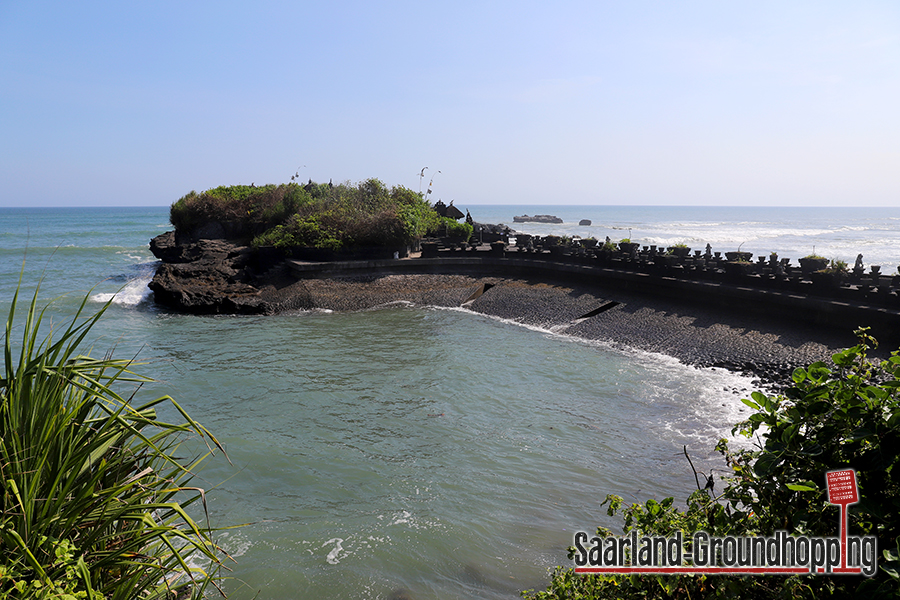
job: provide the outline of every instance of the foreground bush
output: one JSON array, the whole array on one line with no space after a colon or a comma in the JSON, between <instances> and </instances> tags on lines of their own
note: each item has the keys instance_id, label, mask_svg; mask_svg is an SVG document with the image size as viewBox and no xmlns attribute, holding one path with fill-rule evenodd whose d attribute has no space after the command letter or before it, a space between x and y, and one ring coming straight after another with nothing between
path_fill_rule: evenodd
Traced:
<instances>
[{"instance_id":1,"label":"foreground bush","mask_svg":"<svg viewBox=\"0 0 900 600\"><path fill-rule=\"evenodd\" d=\"M837 536L840 509L827 502L825 472L848 468L856 470L860 502L849 507L849 535L876 535L879 552L877 573L871 578L844 575L820 576L654 576L640 575L616 576L576 574L572 569L557 568L547 591L523 593L534 600L612 598L884 598L900 596L900 490L900 453L900 356L895 351L887 361L871 361L866 354L876 343L864 330L858 330L859 344L834 355L829 365L821 361L794 372L790 386L783 395L769 396L755 391L745 403L756 411L734 431L761 440L756 450L731 451L723 438L718 445L731 473L721 494L700 487L688 498L685 509L676 508L672 498L625 505L619 496L607 496L608 515L624 514L624 532L636 529L646 535L669 536L681 530L687 539L700 530L715 536L773 535L777 529L808 536ZM613 534L607 529L599 528L601 538Z\"/></svg>"},{"instance_id":2,"label":"foreground bush","mask_svg":"<svg viewBox=\"0 0 900 600\"><path fill-rule=\"evenodd\" d=\"M37 311L37 291L21 324L15 323L17 291L7 318L4 351L4 368L0 386L0 598L162 599L200 596L221 567L219 550L207 530L200 527L184 509L202 497L202 489L188 487L192 469L201 459L185 465L173 456L181 435L188 433L219 446L214 437L167 396L135 406L116 390L149 380L131 372L131 362L108 357L97 359L79 353L79 348L107 307L83 319L87 297L68 325L43 336L41 330L45 309ZM165 403L174 408L186 422L174 425L159 420L154 409Z\"/></svg>"}]
</instances>

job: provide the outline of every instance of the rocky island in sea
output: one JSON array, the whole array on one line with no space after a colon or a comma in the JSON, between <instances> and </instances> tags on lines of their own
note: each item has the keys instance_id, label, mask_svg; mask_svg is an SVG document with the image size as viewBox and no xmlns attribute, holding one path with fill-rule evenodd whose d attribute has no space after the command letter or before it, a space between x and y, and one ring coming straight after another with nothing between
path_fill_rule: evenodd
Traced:
<instances>
[{"instance_id":1,"label":"rocky island in sea","mask_svg":"<svg viewBox=\"0 0 900 600\"><path fill-rule=\"evenodd\" d=\"M431 206L419 195L404 188L388 188L375 179L354 186L325 184L220 188L188 195L172 205L171 218L176 229L151 240L151 251L162 261L151 284L156 302L176 310L196 313L269 314L300 309L358 310L400 301L433 306L456 306L574 335L672 355L691 365L729 367L773 378L852 343L852 328L869 320L886 340L900 321L899 278L838 264L790 265L790 259L768 256L753 263L751 256L682 247L660 248L632 243L517 235L515 248L509 246L508 229L478 226L478 240L471 236L477 225L470 216L447 217L446 205Z\"/></svg>"},{"instance_id":2,"label":"rocky island in sea","mask_svg":"<svg viewBox=\"0 0 900 600\"><path fill-rule=\"evenodd\" d=\"M513 218L514 222L521 223L529 222L540 223L559 224L564 223L562 219L553 215L537 215L531 216L527 215L515 216Z\"/></svg>"}]
</instances>

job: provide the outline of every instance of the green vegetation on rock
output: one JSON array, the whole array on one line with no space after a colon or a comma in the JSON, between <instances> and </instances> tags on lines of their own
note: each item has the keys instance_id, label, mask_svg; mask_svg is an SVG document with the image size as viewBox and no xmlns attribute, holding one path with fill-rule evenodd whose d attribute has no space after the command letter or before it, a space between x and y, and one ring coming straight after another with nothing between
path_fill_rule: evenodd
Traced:
<instances>
[{"instance_id":1,"label":"green vegetation on rock","mask_svg":"<svg viewBox=\"0 0 900 600\"><path fill-rule=\"evenodd\" d=\"M279 248L306 247L333 250L367 247L403 246L423 237L427 232L437 227L439 217L421 195L403 186L386 187L380 180L372 178L355 185L344 183L335 185L311 183L303 186L295 183L281 185L217 187L201 193L191 192L173 204L170 211L170 220L178 232L188 233L211 223L219 224L229 237L251 239L254 246L274 246Z\"/></svg>"},{"instance_id":2,"label":"green vegetation on rock","mask_svg":"<svg viewBox=\"0 0 900 600\"><path fill-rule=\"evenodd\" d=\"M680 530L688 541L696 531L704 531L713 536L772 536L779 530L798 535L824 537L837 535L840 508L829 503L825 483L825 472L849 468L856 470L860 502L849 507L849 533L855 536L876 536L878 547L878 570L872 578L843 575L789 576L677 575L672 576L576 574L573 569L557 567L547 590L522 594L533 600L567 599L694 598L896 598L900 593L900 456L896 451L900 443L900 350L884 361L870 360L866 353L876 342L861 328L857 345L835 354L829 364L820 361L794 371L790 387L781 395L770 396L757 391L743 402L755 412L734 430L758 442L758 449L732 451L724 439L717 444L730 472L720 493L700 488L689 496L683 509L676 506L672 498L627 504L618 496L608 495L605 501L610 516L622 513L625 533L635 530L647 536L671 536ZM613 534L602 526L596 533L602 538Z\"/></svg>"}]
</instances>

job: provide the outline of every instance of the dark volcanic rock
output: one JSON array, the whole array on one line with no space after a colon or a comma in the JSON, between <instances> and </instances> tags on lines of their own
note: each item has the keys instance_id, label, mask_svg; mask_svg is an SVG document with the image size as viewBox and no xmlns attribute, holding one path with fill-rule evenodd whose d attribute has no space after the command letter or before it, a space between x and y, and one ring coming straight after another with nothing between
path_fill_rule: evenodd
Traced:
<instances>
[{"instance_id":1,"label":"dark volcanic rock","mask_svg":"<svg viewBox=\"0 0 900 600\"><path fill-rule=\"evenodd\" d=\"M151 240L150 247L154 255L163 261L149 285L157 303L182 311L201 314L222 313L257 314L270 311L268 305L260 299L260 290L253 285L257 277L251 266L251 249L246 246L220 239L202 239L196 242L176 239L175 232L167 232Z\"/></svg>"},{"instance_id":2,"label":"dark volcanic rock","mask_svg":"<svg viewBox=\"0 0 900 600\"><path fill-rule=\"evenodd\" d=\"M150 249L154 256L164 262L189 262L199 257L199 256L191 258L185 255L186 246L176 243L176 235L174 231L169 231L150 240Z\"/></svg>"}]
</instances>

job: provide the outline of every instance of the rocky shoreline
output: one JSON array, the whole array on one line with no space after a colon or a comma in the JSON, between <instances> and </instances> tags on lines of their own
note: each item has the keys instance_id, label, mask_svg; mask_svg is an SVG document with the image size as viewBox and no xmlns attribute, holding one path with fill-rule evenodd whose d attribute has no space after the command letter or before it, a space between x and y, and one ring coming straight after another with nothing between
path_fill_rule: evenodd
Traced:
<instances>
[{"instance_id":1,"label":"rocky shoreline","mask_svg":"<svg viewBox=\"0 0 900 600\"><path fill-rule=\"evenodd\" d=\"M445 307L464 306L472 311L589 340L604 341L618 346L665 354L697 367L721 367L754 375L767 384L784 385L794 368L827 358L839 349L856 343L851 331L839 332L801 323L641 294L635 294L609 285L580 283L567 278L414 273L406 274L370 274L296 279L283 260L266 262L245 245L225 240L176 240L173 231L153 239L150 250L162 261L150 286L158 304L191 313L269 314L307 310L353 311L371 309L398 302Z\"/></svg>"}]
</instances>

